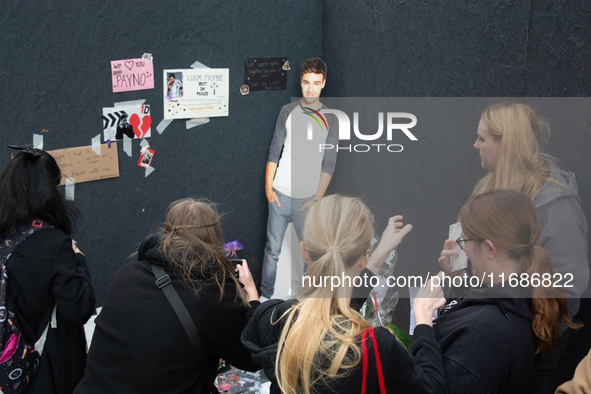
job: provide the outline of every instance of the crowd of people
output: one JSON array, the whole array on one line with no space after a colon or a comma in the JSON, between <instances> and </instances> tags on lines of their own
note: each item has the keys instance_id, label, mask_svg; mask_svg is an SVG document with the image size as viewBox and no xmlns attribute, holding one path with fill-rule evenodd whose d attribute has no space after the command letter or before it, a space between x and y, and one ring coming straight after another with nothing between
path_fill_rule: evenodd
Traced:
<instances>
[{"instance_id":1,"label":"crowd of people","mask_svg":"<svg viewBox=\"0 0 591 394\"><path fill-rule=\"evenodd\" d=\"M587 255L587 222L580 203L574 174L561 171L553 158L542 153L543 127L533 110L524 104L492 105L482 113L474 147L479 150L482 167L487 171L458 215L462 230L461 238L445 240L439 261L443 271L420 289L413 306L416 325L412 350L407 350L386 327L373 327L362 317L351 286L307 286L296 299L259 301L259 293L245 259L237 264L224 254L220 219L213 203L189 198L172 202L160 231L145 238L134 255L111 279L88 354L82 326L95 311L95 298L86 259L71 237L80 212L57 190L62 174L53 157L41 150L21 145L0 176L0 232L6 246L20 230L30 233L1 264L6 265L8 288L26 342L35 343L49 329L38 368L26 386L25 393L212 393L220 358L247 372L263 369L271 384L271 393L377 392L434 393L545 393L548 376L562 357L570 330L582 327L573 319L590 276ZM375 275L391 250L396 249L413 227L403 226L400 216L392 217L373 256L369 250L374 231L373 214L360 199L336 194L324 196L325 186L320 197L308 204L300 249L310 277ZM512 274L545 275L572 273L574 285L567 293L554 286L503 285ZM490 275L490 283L445 294L441 284L445 275ZM583 365L573 381L560 387L563 393L589 392L589 377ZM450 258L458 254L454 244L464 250L470 262L468 272L450 272ZM30 230L42 222L49 226L38 231Z\"/></svg>"}]
</instances>

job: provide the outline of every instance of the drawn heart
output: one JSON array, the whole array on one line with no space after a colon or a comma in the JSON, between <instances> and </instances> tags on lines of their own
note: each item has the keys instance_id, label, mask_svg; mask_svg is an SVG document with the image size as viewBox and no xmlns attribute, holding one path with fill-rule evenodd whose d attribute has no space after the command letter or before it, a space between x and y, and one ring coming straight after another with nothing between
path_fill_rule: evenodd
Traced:
<instances>
[{"instance_id":1,"label":"drawn heart","mask_svg":"<svg viewBox=\"0 0 591 394\"><path fill-rule=\"evenodd\" d=\"M129 60L124 62L125 66L130 70L133 68L134 62L131 60Z\"/></svg>"},{"instance_id":2,"label":"drawn heart","mask_svg":"<svg viewBox=\"0 0 591 394\"><path fill-rule=\"evenodd\" d=\"M128 122L132 125L134 134L140 139L142 139L150 128L151 124L151 116L147 115L143 116L141 120L141 125L140 123L140 119L138 115L134 113L131 116Z\"/></svg>"}]
</instances>

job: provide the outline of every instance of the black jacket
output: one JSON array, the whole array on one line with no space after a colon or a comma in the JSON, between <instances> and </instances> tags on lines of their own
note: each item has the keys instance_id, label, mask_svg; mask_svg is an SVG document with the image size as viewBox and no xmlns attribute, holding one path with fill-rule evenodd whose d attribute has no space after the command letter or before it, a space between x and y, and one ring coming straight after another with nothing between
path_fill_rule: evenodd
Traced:
<instances>
[{"instance_id":1,"label":"black jacket","mask_svg":"<svg viewBox=\"0 0 591 394\"><path fill-rule=\"evenodd\" d=\"M233 281L226 282L224 296L221 300L218 286L195 273L195 285L202 289L196 297L194 292L163 258L156 246L160 238L159 234L145 239L140 246L138 257L124 265L111 279L101 312L96 320L96 327L88 357L86 373L75 394L90 393L209 393L215 379L220 358L241 369L252 371L260 369L240 342L241 333L259 302L251 302L250 309L234 299L236 288ZM163 266L172 279L172 283L193 319L200 334L209 367L207 371L200 371L198 360L186 332L163 292L155 283L155 277L148 262L144 258Z\"/></svg>"},{"instance_id":2,"label":"black jacket","mask_svg":"<svg viewBox=\"0 0 591 394\"><path fill-rule=\"evenodd\" d=\"M36 232L25 239L12 254L6 265L8 272L8 289L15 306L17 315L26 340L32 345L37 341L50 319L53 308L57 302L57 329L49 329L39 369L32 381L27 388L26 394L68 394L72 392L84 374L84 369L86 354L86 344L82 325L90 318L95 308L95 297L84 255L74 253L71 239L55 227Z\"/></svg>"},{"instance_id":3,"label":"black jacket","mask_svg":"<svg viewBox=\"0 0 591 394\"><path fill-rule=\"evenodd\" d=\"M445 379L439 346L435 340L433 329L426 325L418 325L415 330L415 342L413 346L414 359L390 331L380 327L375 329L375 334L386 390L390 392L411 393L445 393ZM283 328L282 323L274 324L282 314L290 308L295 301L270 300L262 304L257 310L242 335L242 342L250 351L254 359L263 369L266 375L272 383L271 393L280 393L274 373L277 343ZM331 382L327 386L317 387L318 393L359 393L361 389L362 377L362 364L361 362L348 377ZM368 371L366 393L379 393L373 346L368 338ZM358 340L358 346L361 341L361 335Z\"/></svg>"},{"instance_id":4,"label":"black jacket","mask_svg":"<svg viewBox=\"0 0 591 394\"><path fill-rule=\"evenodd\" d=\"M522 288L511 288L508 281L502 287L472 289L468 294L471 298L458 298L447 304L442 313L434 322L435 335L441 347L449 391L455 393L529 393L535 369L537 343L531 325L531 302Z\"/></svg>"}]
</instances>

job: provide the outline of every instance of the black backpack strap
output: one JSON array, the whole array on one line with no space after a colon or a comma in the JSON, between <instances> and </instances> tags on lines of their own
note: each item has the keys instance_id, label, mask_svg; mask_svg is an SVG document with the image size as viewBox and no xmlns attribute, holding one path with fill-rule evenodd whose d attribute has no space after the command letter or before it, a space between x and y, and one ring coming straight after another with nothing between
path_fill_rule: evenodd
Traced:
<instances>
[{"instance_id":1,"label":"black backpack strap","mask_svg":"<svg viewBox=\"0 0 591 394\"><path fill-rule=\"evenodd\" d=\"M186 307L172 284L170 277L163 268L164 267L152 263L148 261L156 278L156 285L163 291L182 324L196 353L202 373L202 377L205 379L206 370L207 361L206 363L205 352L198 331Z\"/></svg>"},{"instance_id":2,"label":"black backpack strap","mask_svg":"<svg viewBox=\"0 0 591 394\"><path fill-rule=\"evenodd\" d=\"M0 247L0 259L3 266L7 261L10 256L17 247L30 235L37 231L48 228L52 228L53 226L38 219L32 221L31 225L22 227L13 231L6 239L4 239Z\"/></svg>"}]
</instances>

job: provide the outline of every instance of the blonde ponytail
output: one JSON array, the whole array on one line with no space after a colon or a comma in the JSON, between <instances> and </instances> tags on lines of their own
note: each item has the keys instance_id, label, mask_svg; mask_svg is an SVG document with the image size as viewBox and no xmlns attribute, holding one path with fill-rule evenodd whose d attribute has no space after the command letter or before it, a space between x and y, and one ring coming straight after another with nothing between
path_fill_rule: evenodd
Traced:
<instances>
[{"instance_id":1,"label":"blonde ponytail","mask_svg":"<svg viewBox=\"0 0 591 394\"><path fill-rule=\"evenodd\" d=\"M279 339L275 367L275 374L281 391L288 394L303 393L307 394L313 392L317 383L348 375L359 363L361 358L361 350L356 343L361 333L370 326L358 313L350 308L345 287L340 286L333 289L329 286L309 286L304 291L303 297L283 315L279 321L284 325ZM373 217L367 207L358 199L333 195L324 198L311 209L306 220L304 235L304 242L309 258L309 277L314 278L340 276L349 268L358 262L370 245L373 234Z\"/></svg>"}]
</instances>

